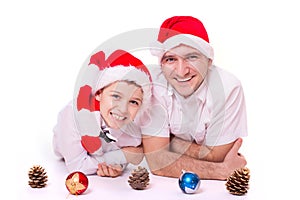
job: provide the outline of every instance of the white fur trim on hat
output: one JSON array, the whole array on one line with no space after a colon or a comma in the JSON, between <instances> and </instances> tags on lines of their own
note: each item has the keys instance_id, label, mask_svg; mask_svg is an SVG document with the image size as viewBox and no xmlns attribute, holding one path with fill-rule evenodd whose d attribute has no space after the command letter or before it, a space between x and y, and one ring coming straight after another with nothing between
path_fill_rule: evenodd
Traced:
<instances>
[{"instance_id":1,"label":"white fur trim on hat","mask_svg":"<svg viewBox=\"0 0 300 200\"><path fill-rule=\"evenodd\" d=\"M136 83L138 85L142 87L148 85L150 85L150 80L146 73L141 70L140 70L134 66L129 66L125 67L120 65L121 66L108 67L101 71L99 71L99 77L95 87L93 88L93 92L95 93L100 89L116 81L126 80L127 81L132 81Z\"/></svg>"},{"instance_id":2,"label":"white fur trim on hat","mask_svg":"<svg viewBox=\"0 0 300 200\"><path fill-rule=\"evenodd\" d=\"M180 45L180 44L184 44L192 47L198 50L204 55L212 60L214 59L214 52L212 46L207 42L201 38L190 34L179 34L169 38L162 43L161 43L157 41L153 44L151 51L152 55L159 56L157 57L162 57L165 52L168 51L173 48Z\"/></svg>"},{"instance_id":3,"label":"white fur trim on hat","mask_svg":"<svg viewBox=\"0 0 300 200\"><path fill-rule=\"evenodd\" d=\"M121 66L108 67L98 72L98 79L95 85L95 87L93 87L93 92L94 94L99 90L112 83L118 81L132 81L141 87L143 91L143 100L142 105L139 112L140 113L144 112L147 107L149 106L151 95L151 87L152 89L151 79L145 72L139 69L134 66L125 66L119 65Z\"/></svg>"}]
</instances>

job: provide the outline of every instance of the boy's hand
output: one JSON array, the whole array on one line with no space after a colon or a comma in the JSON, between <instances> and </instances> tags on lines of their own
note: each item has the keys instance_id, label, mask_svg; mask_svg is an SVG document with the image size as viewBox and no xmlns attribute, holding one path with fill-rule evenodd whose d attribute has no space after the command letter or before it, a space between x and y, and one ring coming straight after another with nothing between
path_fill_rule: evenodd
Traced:
<instances>
[{"instance_id":1,"label":"boy's hand","mask_svg":"<svg viewBox=\"0 0 300 200\"><path fill-rule=\"evenodd\" d=\"M113 177L113 178L121 175L123 171L123 170L122 166L117 164L115 165L108 165L105 163L99 163L98 166L97 175L104 177Z\"/></svg>"}]
</instances>

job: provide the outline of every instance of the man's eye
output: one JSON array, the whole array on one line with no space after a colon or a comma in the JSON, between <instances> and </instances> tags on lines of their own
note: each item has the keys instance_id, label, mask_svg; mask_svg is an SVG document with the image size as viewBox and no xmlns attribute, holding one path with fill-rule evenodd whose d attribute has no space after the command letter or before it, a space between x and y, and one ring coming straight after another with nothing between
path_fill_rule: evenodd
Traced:
<instances>
[{"instance_id":1,"label":"man's eye","mask_svg":"<svg viewBox=\"0 0 300 200\"><path fill-rule=\"evenodd\" d=\"M171 63L177 60L173 57L167 57L163 59L163 63Z\"/></svg>"},{"instance_id":2,"label":"man's eye","mask_svg":"<svg viewBox=\"0 0 300 200\"><path fill-rule=\"evenodd\" d=\"M187 57L186 56L186 60L193 61L198 59L200 57L197 55L191 55Z\"/></svg>"},{"instance_id":3,"label":"man's eye","mask_svg":"<svg viewBox=\"0 0 300 200\"><path fill-rule=\"evenodd\" d=\"M132 100L131 99L130 103L138 106L140 105L138 101Z\"/></svg>"},{"instance_id":4,"label":"man's eye","mask_svg":"<svg viewBox=\"0 0 300 200\"><path fill-rule=\"evenodd\" d=\"M173 58L167 58L166 61L169 62L175 61L175 59Z\"/></svg>"}]
</instances>

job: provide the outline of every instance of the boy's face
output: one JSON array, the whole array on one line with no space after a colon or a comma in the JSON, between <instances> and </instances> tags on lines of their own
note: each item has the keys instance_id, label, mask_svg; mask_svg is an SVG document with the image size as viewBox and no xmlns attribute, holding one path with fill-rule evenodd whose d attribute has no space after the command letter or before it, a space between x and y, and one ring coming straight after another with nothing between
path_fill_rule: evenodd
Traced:
<instances>
[{"instance_id":1,"label":"boy's face","mask_svg":"<svg viewBox=\"0 0 300 200\"><path fill-rule=\"evenodd\" d=\"M103 89L100 94L96 95L96 99L100 102L100 109L101 115L107 125L111 128L118 129L127 124L133 121L138 111L141 106L143 98L143 93L141 88L136 85L121 81L116 82L111 84Z\"/></svg>"},{"instance_id":2,"label":"boy's face","mask_svg":"<svg viewBox=\"0 0 300 200\"><path fill-rule=\"evenodd\" d=\"M187 97L193 94L195 90L197 90L206 76L208 69L212 61L209 59L196 49L185 45L180 45L166 52L162 58L161 63L163 73L167 80L180 95L184 97Z\"/></svg>"}]
</instances>

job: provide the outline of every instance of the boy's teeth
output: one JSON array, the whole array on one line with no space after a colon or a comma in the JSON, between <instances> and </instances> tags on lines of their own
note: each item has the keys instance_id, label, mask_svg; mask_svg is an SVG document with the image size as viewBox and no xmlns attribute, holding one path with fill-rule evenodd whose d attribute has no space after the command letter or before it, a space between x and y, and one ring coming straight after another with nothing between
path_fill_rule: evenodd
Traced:
<instances>
[{"instance_id":1,"label":"boy's teeth","mask_svg":"<svg viewBox=\"0 0 300 200\"><path fill-rule=\"evenodd\" d=\"M120 116L116 114L112 114L113 117L118 120L124 120L126 118L121 116Z\"/></svg>"}]
</instances>

